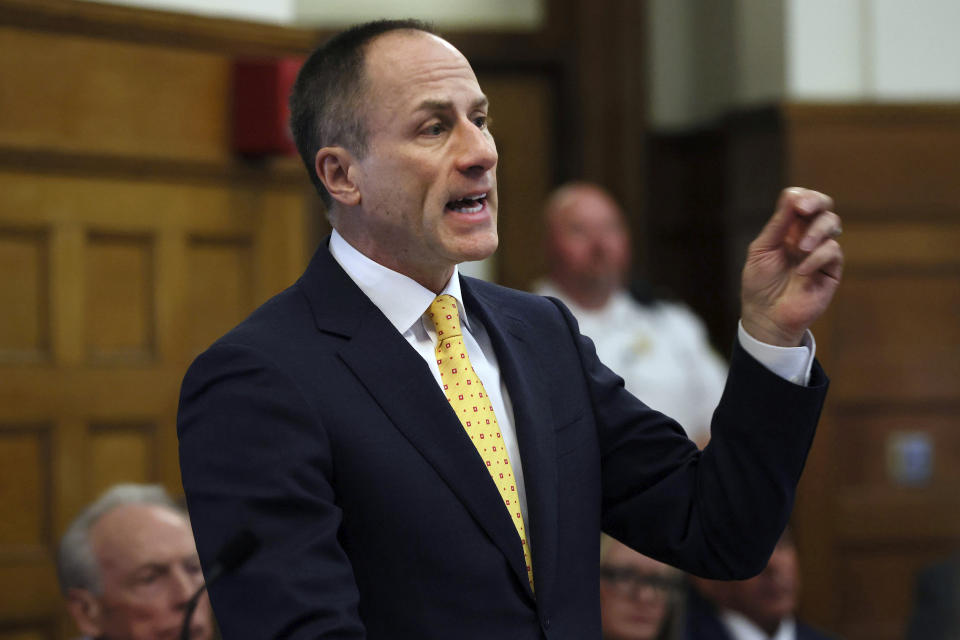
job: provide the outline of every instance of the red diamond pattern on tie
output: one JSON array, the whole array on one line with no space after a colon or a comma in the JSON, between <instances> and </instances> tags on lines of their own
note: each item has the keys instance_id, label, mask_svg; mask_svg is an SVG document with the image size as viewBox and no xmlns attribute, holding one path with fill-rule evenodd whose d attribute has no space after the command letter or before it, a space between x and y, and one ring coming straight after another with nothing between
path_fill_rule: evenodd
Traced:
<instances>
[{"instance_id":1,"label":"red diamond pattern on tie","mask_svg":"<svg viewBox=\"0 0 960 640\"><path fill-rule=\"evenodd\" d=\"M524 554L528 578L533 589L532 561L511 466L493 408L480 379L473 369L464 346L456 298L449 295L440 295L430 305L428 312L436 328L438 339L435 353L445 395L484 462L501 496L520 537Z\"/></svg>"}]
</instances>

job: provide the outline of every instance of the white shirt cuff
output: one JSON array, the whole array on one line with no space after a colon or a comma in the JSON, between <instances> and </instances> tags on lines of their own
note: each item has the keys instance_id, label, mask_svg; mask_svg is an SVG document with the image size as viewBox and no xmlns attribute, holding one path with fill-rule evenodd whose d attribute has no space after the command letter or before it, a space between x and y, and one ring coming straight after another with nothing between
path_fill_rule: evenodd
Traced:
<instances>
[{"instance_id":1,"label":"white shirt cuff","mask_svg":"<svg viewBox=\"0 0 960 640\"><path fill-rule=\"evenodd\" d=\"M803 338L801 346L795 347L783 347L771 345L755 339L746 331L741 320L738 324L738 338L744 350L771 371L777 375L798 385L807 386L809 382L816 349L816 344L812 333L808 329Z\"/></svg>"}]
</instances>

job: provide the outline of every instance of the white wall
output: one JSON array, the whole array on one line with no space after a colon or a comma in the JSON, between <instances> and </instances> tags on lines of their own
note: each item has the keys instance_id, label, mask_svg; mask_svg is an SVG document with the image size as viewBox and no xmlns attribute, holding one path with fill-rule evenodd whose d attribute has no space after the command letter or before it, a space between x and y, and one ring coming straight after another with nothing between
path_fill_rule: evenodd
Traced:
<instances>
[{"instance_id":1,"label":"white wall","mask_svg":"<svg viewBox=\"0 0 960 640\"><path fill-rule=\"evenodd\" d=\"M95 1L123 5L134 6L147 9L164 10L210 16L285 24L293 23L295 16L295 0L97 0Z\"/></svg>"},{"instance_id":2,"label":"white wall","mask_svg":"<svg viewBox=\"0 0 960 640\"><path fill-rule=\"evenodd\" d=\"M960 0L648 0L648 52L646 73L649 85L649 118L654 128L681 129L706 124L730 110L787 99L794 101L960 101ZM445 27L471 27L526 30L538 28L544 18L544 0L283 0L106 0L119 4L278 23L335 27L377 17L422 17Z\"/></svg>"},{"instance_id":3,"label":"white wall","mask_svg":"<svg viewBox=\"0 0 960 640\"><path fill-rule=\"evenodd\" d=\"M960 40L956 35L960 22L960 2L954 0L847 0L790 0L789 98L801 100L943 101L960 101Z\"/></svg>"},{"instance_id":4,"label":"white wall","mask_svg":"<svg viewBox=\"0 0 960 640\"><path fill-rule=\"evenodd\" d=\"M259 21L291 25L337 27L372 19L390 17L415 17L428 20L442 27L460 27L465 26L519 30L533 30L539 28L544 19L544 0L274 0L96 0L118 4L202 15Z\"/></svg>"},{"instance_id":5,"label":"white wall","mask_svg":"<svg viewBox=\"0 0 960 640\"><path fill-rule=\"evenodd\" d=\"M872 101L960 101L960 39L955 35L960 24L960 0L717 0L707 3L696 0L649 0L650 52L648 63L651 126L663 130L690 128L705 125L730 110L783 100L855 102Z\"/></svg>"},{"instance_id":6,"label":"white wall","mask_svg":"<svg viewBox=\"0 0 960 640\"><path fill-rule=\"evenodd\" d=\"M336 27L345 26L362 21L383 18L404 18L413 17L427 20L442 27L463 27L496 28L514 30L535 30L542 24L544 17L544 0L335 0L294 0L297 23Z\"/></svg>"},{"instance_id":7,"label":"white wall","mask_svg":"<svg viewBox=\"0 0 960 640\"><path fill-rule=\"evenodd\" d=\"M960 27L960 3L956 0L873 0L873 10L869 27L873 34L873 67L872 90L878 100L960 100L960 39L957 34Z\"/></svg>"},{"instance_id":8,"label":"white wall","mask_svg":"<svg viewBox=\"0 0 960 640\"><path fill-rule=\"evenodd\" d=\"M870 7L870 0L790 0L787 4L787 22L789 34L786 40L787 54L787 96L801 100L863 100L871 93L869 39L865 19Z\"/></svg>"}]
</instances>

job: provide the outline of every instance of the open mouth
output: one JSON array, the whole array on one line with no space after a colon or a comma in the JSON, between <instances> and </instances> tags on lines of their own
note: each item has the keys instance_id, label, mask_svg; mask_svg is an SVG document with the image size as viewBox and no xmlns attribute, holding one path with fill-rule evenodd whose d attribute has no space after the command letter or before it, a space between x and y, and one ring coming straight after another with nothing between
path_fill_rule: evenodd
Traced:
<instances>
[{"instance_id":1,"label":"open mouth","mask_svg":"<svg viewBox=\"0 0 960 640\"><path fill-rule=\"evenodd\" d=\"M469 196L456 200L451 201L446 204L446 208L459 213L477 213L481 211L486 203L487 193L483 193L473 196Z\"/></svg>"}]
</instances>

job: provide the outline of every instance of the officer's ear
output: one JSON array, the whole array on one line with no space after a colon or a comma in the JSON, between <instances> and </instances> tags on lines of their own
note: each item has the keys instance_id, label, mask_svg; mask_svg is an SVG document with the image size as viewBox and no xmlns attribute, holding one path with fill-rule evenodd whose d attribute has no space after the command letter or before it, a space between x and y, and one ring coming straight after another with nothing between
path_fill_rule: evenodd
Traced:
<instances>
[{"instance_id":1,"label":"officer's ear","mask_svg":"<svg viewBox=\"0 0 960 640\"><path fill-rule=\"evenodd\" d=\"M317 153L315 157L315 171L329 194L336 201L348 206L356 206L360 201L360 191L355 179L355 159L347 149L339 146L323 147Z\"/></svg>"}]
</instances>

